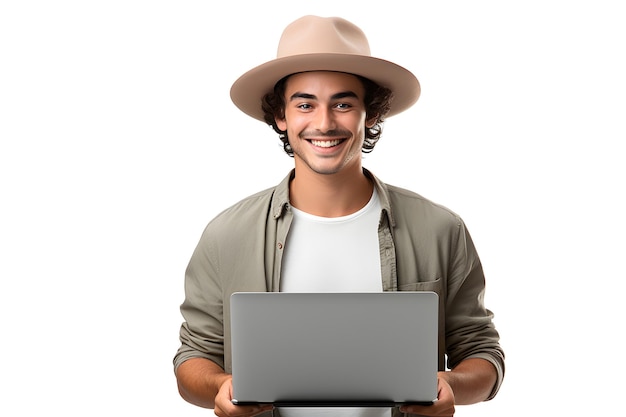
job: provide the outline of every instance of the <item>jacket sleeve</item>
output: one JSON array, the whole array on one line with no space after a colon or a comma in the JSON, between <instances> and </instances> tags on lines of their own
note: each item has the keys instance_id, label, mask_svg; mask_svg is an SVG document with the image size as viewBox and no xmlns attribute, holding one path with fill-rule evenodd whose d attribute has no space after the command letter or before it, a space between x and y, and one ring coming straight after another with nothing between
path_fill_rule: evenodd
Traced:
<instances>
[{"instance_id":1,"label":"jacket sleeve","mask_svg":"<svg viewBox=\"0 0 626 417\"><path fill-rule=\"evenodd\" d=\"M175 371L180 364L191 358L198 357L209 359L224 368L224 350L223 301L221 285L218 276L219 266L217 265L216 246L207 227L204 232L192 256L185 273L185 299L180 308L184 321L180 329L180 340L181 344L174 358L174 365Z\"/></svg>"},{"instance_id":2,"label":"jacket sleeve","mask_svg":"<svg viewBox=\"0 0 626 417\"><path fill-rule=\"evenodd\" d=\"M446 351L448 359L448 367L453 368L464 359L471 358L482 358L492 363L497 371L498 376L497 381L488 399L493 398L497 393L501 385L504 375L504 353L499 343L499 335L493 323L493 313L485 307L484 301L485 289L485 279L482 267L474 245L464 223L460 220L456 239L452 239L451 254L447 284L446 315Z\"/></svg>"}]
</instances>

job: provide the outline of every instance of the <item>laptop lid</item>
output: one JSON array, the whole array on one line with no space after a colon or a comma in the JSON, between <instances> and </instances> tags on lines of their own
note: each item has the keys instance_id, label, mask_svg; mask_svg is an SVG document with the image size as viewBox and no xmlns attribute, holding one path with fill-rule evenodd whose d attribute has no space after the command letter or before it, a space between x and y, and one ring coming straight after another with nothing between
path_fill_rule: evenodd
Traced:
<instances>
[{"instance_id":1,"label":"laptop lid","mask_svg":"<svg viewBox=\"0 0 626 417\"><path fill-rule=\"evenodd\" d=\"M239 292L231 295L231 316L233 404L271 403L277 406L390 406L409 403L430 404L437 398L438 295L434 292L318 293Z\"/></svg>"}]
</instances>

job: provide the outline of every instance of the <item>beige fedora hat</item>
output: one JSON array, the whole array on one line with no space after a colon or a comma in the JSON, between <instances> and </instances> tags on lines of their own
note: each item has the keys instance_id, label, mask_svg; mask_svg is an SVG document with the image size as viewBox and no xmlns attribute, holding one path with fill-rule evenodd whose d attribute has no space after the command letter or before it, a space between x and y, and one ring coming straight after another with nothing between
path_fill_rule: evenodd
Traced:
<instances>
[{"instance_id":1,"label":"beige fedora hat","mask_svg":"<svg viewBox=\"0 0 626 417\"><path fill-rule=\"evenodd\" d=\"M239 109L253 118L264 121L264 114L261 108L262 97L273 90L276 83L286 76L297 73L311 71L336 71L360 75L392 90L394 97L387 117L397 114L409 108L418 100L420 93L420 85L416 77L408 70L394 63L371 56L368 40L362 30L347 20L336 17L325 18L316 16L304 16L287 26L280 39L277 54L277 58L254 68L244 74L235 81L230 92L232 100Z\"/></svg>"}]
</instances>

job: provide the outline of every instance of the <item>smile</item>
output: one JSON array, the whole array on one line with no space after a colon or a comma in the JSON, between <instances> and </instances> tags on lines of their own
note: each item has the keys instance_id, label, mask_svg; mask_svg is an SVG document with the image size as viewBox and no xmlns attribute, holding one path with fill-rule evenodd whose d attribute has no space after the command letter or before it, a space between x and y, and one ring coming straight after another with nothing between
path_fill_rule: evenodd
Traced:
<instances>
[{"instance_id":1,"label":"smile","mask_svg":"<svg viewBox=\"0 0 626 417\"><path fill-rule=\"evenodd\" d=\"M317 147L328 148L336 146L343 141L341 140L343 139L338 139L334 140L310 140L310 141L313 145Z\"/></svg>"}]
</instances>

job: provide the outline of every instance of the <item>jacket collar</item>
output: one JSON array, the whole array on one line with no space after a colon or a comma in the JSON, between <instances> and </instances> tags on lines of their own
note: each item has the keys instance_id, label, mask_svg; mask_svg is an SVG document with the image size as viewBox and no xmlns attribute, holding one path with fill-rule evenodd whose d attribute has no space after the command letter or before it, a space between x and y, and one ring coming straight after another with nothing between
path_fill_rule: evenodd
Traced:
<instances>
[{"instance_id":1,"label":"jacket collar","mask_svg":"<svg viewBox=\"0 0 626 417\"><path fill-rule=\"evenodd\" d=\"M287 176L276 186L271 204L271 209L272 217L277 220L288 210L289 204L289 184L295 175L295 170L291 170ZM389 224L393 227L395 226L395 222L390 202L389 193L387 186L368 170L364 168L363 170L365 175L374 183L378 193L381 205L382 211L388 218Z\"/></svg>"}]
</instances>

